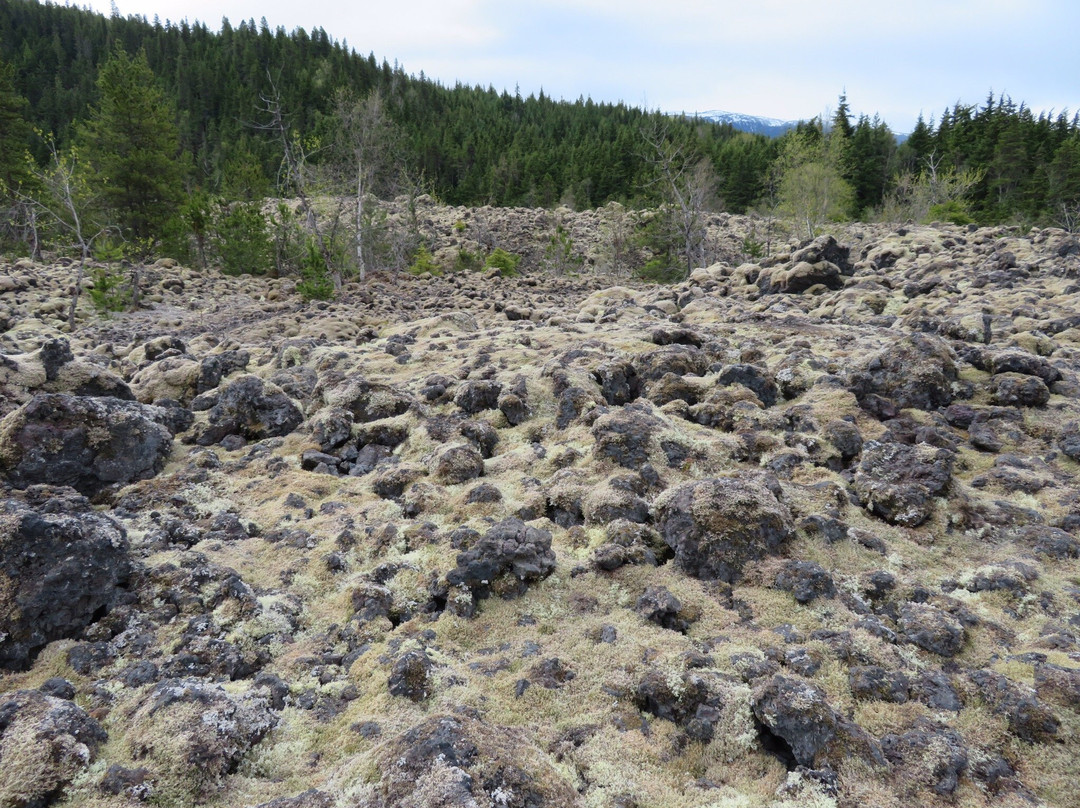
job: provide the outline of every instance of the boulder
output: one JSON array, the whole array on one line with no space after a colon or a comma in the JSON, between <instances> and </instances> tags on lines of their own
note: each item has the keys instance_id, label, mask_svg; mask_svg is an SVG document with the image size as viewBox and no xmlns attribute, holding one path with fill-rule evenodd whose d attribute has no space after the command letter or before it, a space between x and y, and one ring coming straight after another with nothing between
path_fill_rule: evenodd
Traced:
<instances>
[{"instance_id":1,"label":"boulder","mask_svg":"<svg viewBox=\"0 0 1080 808\"><path fill-rule=\"evenodd\" d=\"M642 618L663 628L684 633L693 621L694 616L684 609L683 605L665 586L647 588L637 601L635 610Z\"/></svg>"},{"instance_id":2,"label":"boulder","mask_svg":"<svg viewBox=\"0 0 1080 808\"><path fill-rule=\"evenodd\" d=\"M925 650L943 657L953 657L961 651L965 643L966 633L962 623L951 615L935 607L926 604L908 603L901 606L897 624L900 634L913 644Z\"/></svg>"},{"instance_id":3,"label":"boulder","mask_svg":"<svg viewBox=\"0 0 1080 808\"><path fill-rule=\"evenodd\" d=\"M898 771L898 777L911 792L921 788L928 789L938 796L948 796L955 792L968 765L968 749L962 736L956 730L936 726L923 718L919 726L902 734L889 734L883 737L881 743L885 757Z\"/></svg>"},{"instance_id":4,"label":"boulder","mask_svg":"<svg viewBox=\"0 0 1080 808\"><path fill-rule=\"evenodd\" d=\"M379 777L376 787L379 804L391 808L410 806L450 807L455 806L530 806L550 808L572 808L581 802L577 791L550 762L542 751L528 743L521 732L488 724L479 719L460 715L433 715L382 745L376 760Z\"/></svg>"},{"instance_id":5,"label":"boulder","mask_svg":"<svg viewBox=\"0 0 1080 808\"><path fill-rule=\"evenodd\" d=\"M1045 359L1020 349L1009 349L993 355L990 360L990 372L994 374L1013 373L1038 377L1048 386L1062 379L1062 373Z\"/></svg>"},{"instance_id":6,"label":"boulder","mask_svg":"<svg viewBox=\"0 0 1080 808\"><path fill-rule=\"evenodd\" d=\"M314 789L309 789L293 797L280 797L260 804L254 808L336 808L338 801L330 793Z\"/></svg>"},{"instance_id":7,"label":"boulder","mask_svg":"<svg viewBox=\"0 0 1080 808\"><path fill-rule=\"evenodd\" d=\"M747 688L712 671L692 670L675 673L651 667L642 677L632 692L633 702L638 709L662 720L670 721L685 729L687 737L707 743L718 731L729 736L725 739L734 745L753 737ZM733 737L738 733L744 737Z\"/></svg>"},{"instance_id":8,"label":"boulder","mask_svg":"<svg viewBox=\"0 0 1080 808\"><path fill-rule=\"evenodd\" d=\"M622 519L635 523L644 523L650 520L649 504L640 496L643 487L639 479L634 480L635 474L610 479L592 488L582 500L581 509L585 521L589 524L605 524Z\"/></svg>"},{"instance_id":9,"label":"boulder","mask_svg":"<svg viewBox=\"0 0 1080 808\"><path fill-rule=\"evenodd\" d=\"M456 568L447 573L446 580L451 587L463 587L472 594L474 600L488 597L493 593L506 597L523 594L529 584L546 578L554 571L556 563L549 532L528 526L518 519L508 519L493 526L466 551L458 555ZM465 611L471 615L472 609L466 604Z\"/></svg>"},{"instance_id":10,"label":"boulder","mask_svg":"<svg viewBox=\"0 0 1080 808\"><path fill-rule=\"evenodd\" d=\"M827 423L823 430L823 434L841 454L843 460L848 461L854 458L862 451L863 443L863 438L857 426L849 421L837 419Z\"/></svg>"},{"instance_id":11,"label":"boulder","mask_svg":"<svg viewBox=\"0 0 1080 808\"><path fill-rule=\"evenodd\" d=\"M557 689L576 678L576 673L563 661L556 657L552 657L538 662L529 671L530 676L528 681L550 690Z\"/></svg>"},{"instance_id":12,"label":"boulder","mask_svg":"<svg viewBox=\"0 0 1080 808\"><path fill-rule=\"evenodd\" d=\"M774 294L779 293L798 294L818 285L833 290L842 289L843 283L840 267L828 260L820 260L814 263L802 260L795 262L786 268L775 268L760 274L758 284L763 294Z\"/></svg>"},{"instance_id":13,"label":"boulder","mask_svg":"<svg viewBox=\"0 0 1080 808\"><path fill-rule=\"evenodd\" d=\"M66 339L54 338L44 342L38 351L27 358L40 361L45 373L45 383L38 388L43 392L61 393L79 396L109 397L130 401L136 400L132 390L119 376L96 364L76 360Z\"/></svg>"},{"instance_id":14,"label":"boulder","mask_svg":"<svg viewBox=\"0 0 1080 808\"><path fill-rule=\"evenodd\" d=\"M836 712L828 703L825 693L817 686L805 680L776 675L755 690L752 707L754 715L774 741L782 741L781 751L786 751L797 765L815 769L826 767L836 769L847 757L857 757L868 763L882 765L885 761L878 743L860 727Z\"/></svg>"},{"instance_id":15,"label":"boulder","mask_svg":"<svg viewBox=\"0 0 1080 808\"><path fill-rule=\"evenodd\" d=\"M815 264L824 260L837 266L844 275L851 275L853 267L849 259L851 247L838 243L834 236L828 235L823 235L816 238L807 245L797 250L790 256L793 263L803 262Z\"/></svg>"},{"instance_id":16,"label":"boulder","mask_svg":"<svg viewBox=\"0 0 1080 808\"><path fill-rule=\"evenodd\" d=\"M936 710L958 711L963 707L963 703L948 675L940 671L926 670L911 679L910 683L909 694L912 698L919 701Z\"/></svg>"},{"instance_id":17,"label":"boulder","mask_svg":"<svg viewBox=\"0 0 1080 808\"><path fill-rule=\"evenodd\" d=\"M276 725L277 719L265 697L252 693L236 696L226 692L223 688L194 679L168 679L157 684L132 716L128 725L127 741L132 759L150 769L157 796L164 803L189 804L206 800L219 791L224 775L233 772L243 756Z\"/></svg>"},{"instance_id":18,"label":"boulder","mask_svg":"<svg viewBox=\"0 0 1080 808\"><path fill-rule=\"evenodd\" d=\"M107 734L100 724L71 701L50 696L35 690L16 690L0 695L0 805L13 808L29 808L54 804L62 795L64 788L93 761L101 744L107 739Z\"/></svg>"},{"instance_id":19,"label":"boulder","mask_svg":"<svg viewBox=\"0 0 1080 808\"><path fill-rule=\"evenodd\" d=\"M131 380L138 401L149 403L165 398L172 399L188 405L200 391L198 386L203 371L200 362L188 356L169 356L160 359L136 372Z\"/></svg>"},{"instance_id":20,"label":"boulder","mask_svg":"<svg viewBox=\"0 0 1080 808\"><path fill-rule=\"evenodd\" d=\"M109 517L92 511L82 497L66 497L60 492L50 498L51 511L31 507L20 500L0 500L0 669L26 670L43 646L57 639L78 637L84 628L104 615L123 598L131 569L125 530Z\"/></svg>"},{"instance_id":21,"label":"boulder","mask_svg":"<svg viewBox=\"0 0 1080 808\"><path fill-rule=\"evenodd\" d=\"M600 416L593 426L592 433L595 440L594 451L597 457L608 459L621 466L634 470L649 462L649 455L653 448L653 436L664 427L663 421L654 414L649 402L637 402Z\"/></svg>"},{"instance_id":22,"label":"boulder","mask_svg":"<svg viewBox=\"0 0 1080 808\"><path fill-rule=\"evenodd\" d=\"M902 671L890 671L878 666L852 666L849 671L849 686L855 699L881 701L900 704L907 702L909 697L909 679Z\"/></svg>"},{"instance_id":23,"label":"boulder","mask_svg":"<svg viewBox=\"0 0 1080 808\"><path fill-rule=\"evenodd\" d=\"M1035 663L1034 670L1034 684L1039 697L1060 703L1070 707L1075 711L1080 712L1080 669L1074 668L1067 668L1047 662Z\"/></svg>"},{"instance_id":24,"label":"boulder","mask_svg":"<svg viewBox=\"0 0 1080 808\"><path fill-rule=\"evenodd\" d=\"M832 598L836 592L833 580L826 570L815 562L793 560L785 563L775 578L774 584L777 589L791 592L799 603L806 604L819 597Z\"/></svg>"},{"instance_id":25,"label":"boulder","mask_svg":"<svg viewBox=\"0 0 1080 808\"><path fill-rule=\"evenodd\" d=\"M701 378L690 376L679 376L673 373L667 373L658 379L650 382L646 385L645 392L646 397L656 405L661 406L677 400L685 401L689 405L697 404L706 394L707 389Z\"/></svg>"},{"instance_id":26,"label":"boulder","mask_svg":"<svg viewBox=\"0 0 1080 808\"><path fill-rule=\"evenodd\" d=\"M1062 723L1045 704L1041 703L1033 689L1012 681L1002 674L987 670L979 670L971 673L969 677L981 695L994 711L1005 716L1011 733L1022 740L1032 743L1051 741L1057 734Z\"/></svg>"},{"instance_id":27,"label":"boulder","mask_svg":"<svg viewBox=\"0 0 1080 808\"><path fill-rule=\"evenodd\" d=\"M456 444L440 448L434 455L431 462L431 471L434 478L442 483L453 485L462 483L481 476L484 471L484 461L480 452L472 444Z\"/></svg>"},{"instance_id":28,"label":"boulder","mask_svg":"<svg viewBox=\"0 0 1080 808\"><path fill-rule=\"evenodd\" d=\"M898 407L930 410L949 405L953 399L952 384L958 380L958 372L954 353L942 338L915 332L900 339L892 346L880 352L850 375L849 386L860 402L873 395L891 399Z\"/></svg>"},{"instance_id":29,"label":"boulder","mask_svg":"<svg viewBox=\"0 0 1080 808\"><path fill-rule=\"evenodd\" d=\"M683 376L690 375L701 376L705 374L710 363L707 354L698 348L688 345L675 344L637 355L631 360L637 375L642 382L655 381L667 373Z\"/></svg>"},{"instance_id":30,"label":"boulder","mask_svg":"<svg viewBox=\"0 0 1080 808\"><path fill-rule=\"evenodd\" d=\"M778 392L778 387L772 375L768 370L752 364L741 363L724 367L720 372L716 380L717 386L726 386L736 384L741 385L751 390L765 407L771 407L776 403Z\"/></svg>"},{"instance_id":31,"label":"boulder","mask_svg":"<svg viewBox=\"0 0 1080 808\"><path fill-rule=\"evenodd\" d=\"M529 404L527 386L524 377L520 377L507 389L503 389L497 399L497 406L511 426L519 425L528 419L532 412Z\"/></svg>"},{"instance_id":32,"label":"boulder","mask_svg":"<svg viewBox=\"0 0 1080 808\"><path fill-rule=\"evenodd\" d=\"M600 386L601 393L607 403L612 406L619 406L627 404L635 400L640 395L641 387L637 372L632 363L625 360L618 359L604 362L592 372L592 376Z\"/></svg>"},{"instance_id":33,"label":"boulder","mask_svg":"<svg viewBox=\"0 0 1080 808\"><path fill-rule=\"evenodd\" d=\"M160 472L171 449L174 431L180 425L174 417L182 412L112 398L71 396L60 394L39 394L0 421L0 471L17 489L36 484L69 486L88 496L93 496L108 486L150 478Z\"/></svg>"},{"instance_id":34,"label":"boulder","mask_svg":"<svg viewBox=\"0 0 1080 808\"><path fill-rule=\"evenodd\" d=\"M853 487L861 502L868 511L888 522L906 527L915 527L926 521L933 511L933 499L946 493L951 479L955 453L947 449L934 447L927 444L912 445L869 441L863 447L861 460L854 478Z\"/></svg>"},{"instance_id":35,"label":"boulder","mask_svg":"<svg viewBox=\"0 0 1080 808\"><path fill-rule=\"evenodd\" d=\"M454 397L454 403L467 413L474 414L487 410L496 409L502 392L502 385L496 382L488 380L471 380L462 383Z\"/></svg>"},{"instance_id":36,"label":"boulder","mask_svg":"<svg viewBox=\"0 0 1080 808\"><path fill-rule=\"evenodd\" d=\"M407 652L400 657L393 665L388 681L388 688L391 695L406 698L415 702L421 702L430 695L433 664L425 652L421 649Z\"/></svg>"},{"instance_id":37,"label":"boulder","mask_svg":"<svg viewBox=\"0 0 1080 808\"><path fill-rule=\"evenodd\" d=\"M275 385L265 382L255 375L247 375L239 378L227 385L214 396L214 403L209 412L207 425L201 429L196 442L204 446L215 444L227 435L239 435L248 440L257 440L290 434L303 420L303 414L294 402Z\"/></svg>"},{"instance_id":38,"label":"boulder","mask_svg":"<svg viewBox=\"0 0 1080 808\"><path fill-rule=\"evenodd\" d=\"M656 525L664 541L674 550L676 563L689 574L700 579L733 582L738 579L745 563L776 553L795 534L792 516L787 506L776 498L780 488L774 477L745 475L740 477L716 478L687 482L665 491L655 503Z\"/></svg>"},{"instance_id":39,"label":"boulder","mask_svg":"<svg viewBox=\"0 0 1080 808\"><path fill-rule=\"evenodd\" d=\"M1001 406L1014 406L1041 407L1049 401L1050 391L1043 379L1036 376L1012 372L1003 372L993 376L990 381L990 392L992 401Z\"/></svg>"},{"instance_id":40,"label":"boulder","mask_svg":"<svg viewBox=\"0 0 1080 808\"><path fill-rule=\"evenodd\" d=\"M322 452L330 452L344 444L352 435L352 416L346 409L338 407L327 407L317 413L310 421L309 425L314 439Z\"/></svg>"},{"instance_id":41,"label":"boulder","mask_svg":"<svg viewBox=\"0 0 1080 808\"><path fill-rule=\"evenodd\" d=\"M355 421L362 423L401 415L407 412L413 403L413 398L408 394L390 385L370 382L362 378L355 378L344 389L331 396L329 403L339 406L350 412Z\"/></svg>"}]
</instances>

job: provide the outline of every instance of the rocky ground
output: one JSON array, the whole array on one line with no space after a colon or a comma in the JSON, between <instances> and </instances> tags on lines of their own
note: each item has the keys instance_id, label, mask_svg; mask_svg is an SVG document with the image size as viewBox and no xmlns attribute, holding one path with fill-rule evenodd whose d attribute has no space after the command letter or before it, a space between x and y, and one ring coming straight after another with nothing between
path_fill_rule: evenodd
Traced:
<instances>
[{"instance_id":1,"label":"rocky ground","mask_svg":"<svg viewBox=\"0 0 1080 808\"><path fill-rule=\"evenodd\" d=\"M330 303L303 304L287 279L231 278L161 262L144 273L144 309L103 319L86 307L73 334L61 322L73 268L22 263L0 265L0 806L273 806L279 808L447 806L1000 806L1080 806L1080 397L1080 242L1061 231L859 226L754 264L716 263L676 286L648 286L597 276L376 276ZM735 246L746 220L715 221Z\"/></svg>"}]
</instances>

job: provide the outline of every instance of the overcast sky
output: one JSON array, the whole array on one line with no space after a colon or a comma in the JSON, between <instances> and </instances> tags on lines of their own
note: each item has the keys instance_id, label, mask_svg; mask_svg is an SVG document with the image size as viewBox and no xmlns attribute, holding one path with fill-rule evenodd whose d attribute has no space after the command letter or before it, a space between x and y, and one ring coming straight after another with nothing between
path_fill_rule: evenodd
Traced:
<instances>
[{"instance_id":1,"label":"overcast sky","mask_svg":"<svg viewBox=\"0 0 1080 808\"><path fill-rule=\"evenodd\" d=\"M854 113L879 114L895 132L909 132L921 111L929 119L954 103L980 104L990 91L1006 93L1036 110L1080 110L1080 2L1076 0L909 0L903 3L869 0L623 0L398 0L115 0L119 13L173 21L200 20L217 31L224 15L232 24L265 17L270 29L321 28L361 53L400 62L406 71L442 81L488 86L573 100L581 96L668 111L724 110L784 119L807 119L834 109L843 90ZM110 0L82 0L75 4L110 13Z\"/></svg>"}]
</instances>

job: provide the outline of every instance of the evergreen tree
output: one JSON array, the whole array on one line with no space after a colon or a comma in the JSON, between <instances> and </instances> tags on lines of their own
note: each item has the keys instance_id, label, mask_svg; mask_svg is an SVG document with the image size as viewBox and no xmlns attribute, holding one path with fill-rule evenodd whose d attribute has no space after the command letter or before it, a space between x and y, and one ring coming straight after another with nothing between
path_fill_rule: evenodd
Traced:
<instances>
[{"instance_id":1,"label":"evergreen tree","mask_svg":"<svg viewBox=\"0 0 1080 808\"><path fill-rule=\"evenodd\" d=\"M94 174L94 181L124 235L146 245L161 237L167 221L175 215L183 197L182 174L178 160L179 138L172 106L158 86L142 49L132 58L118 44L100 72L97 84L101 97L81 133Z\"/></svg>"},{"instance_id":2,"label":"evergreen tree","mask_svg":"<svg viewBox=\"0 0 1080 808\"><path fill-rule=\"evenodd\" d=\"M29 177L25 156L31 132L31 128L24 118L28 102L14 90L14 66L0 60L0 199L9 198Z\"/></svg>"},{"instance_id":3,"label":"evergreen tree","mask_svg":"<svg viewBox=\"0 0 1080 808\"><path fill-rule=\"evenodd\" d=\"M839 97L838 106L833 118L833 132L840 132L845 138L849 138L854 134L854 129L850 121L850 108L847 102L846 93L842 93Z\"/></svg>"},{"instance_id":4,"label":"evergreen tree","mask_svg":"<svg viewBox=\"0 0 1080 808\"><path fill-rule=\"evenodd\" d=\"M896 141L890 129L875 116L873 120L861 115L848 140L844 163L844 177L851 185L855 194L855 212L860 214L881 204L890 180L895 171Z\"/></svg>"}]
</instances>

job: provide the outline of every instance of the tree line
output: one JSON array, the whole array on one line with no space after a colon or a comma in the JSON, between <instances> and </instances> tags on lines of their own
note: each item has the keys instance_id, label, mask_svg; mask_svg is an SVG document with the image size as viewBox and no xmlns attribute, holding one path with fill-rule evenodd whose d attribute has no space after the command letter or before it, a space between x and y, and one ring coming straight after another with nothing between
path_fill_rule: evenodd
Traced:
<instances>
[{"instance_id":1,"label":"tree line","mask_svg":"<svg viewBox=\"0 0 1080 808\"><path fill-rule=\"evenodd\" d=\"M211 31L204 23L166 23L26 0L0 6L0 157L5 241L34 253L44 241L138 254L166 248L241 271L307 271L320 290L375 263L407 264L423 245L416 231L387 237L374 197L428 193L449 204L596 207L615 200L629 207L658 207L667 214L646 234L659 278L703 257L701 215L708 209L761 212L769 221L788 221L811 237L824 222L851 218L992 223L1007 222L1076 226L1080 204L1080 121L1076 116L1039 114L993 93L981 106L957 104L929 122L922 118L902 144L878 117L853 116L843 95L833 116L805 122L779 139L738 132L727 125L580 98L573 102L460 84L451 87L358 52L319 29L287 31L250 20ZM266 199L287 197L301 202L268 208ZM339 199L319 209L315 199Z\"/></svg>"}]
</instances>

